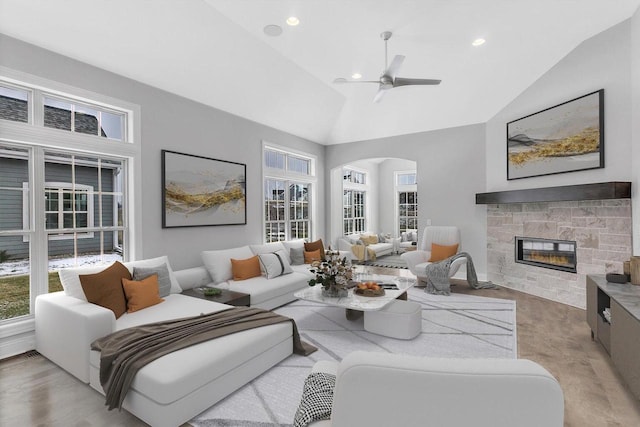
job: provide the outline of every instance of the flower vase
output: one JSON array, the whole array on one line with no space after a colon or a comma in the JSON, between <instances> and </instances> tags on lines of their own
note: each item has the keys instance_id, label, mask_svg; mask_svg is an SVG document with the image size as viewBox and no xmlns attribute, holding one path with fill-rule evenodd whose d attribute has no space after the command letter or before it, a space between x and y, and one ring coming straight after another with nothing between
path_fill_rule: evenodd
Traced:
<instances>
[{"instance_id":1,"label":"flower vase","mask_svg":"<svg viewBox=\"0 0 640 427\"><path fill-rule=\"evenodd\" d=\"M335 297L333 298L345 297L349 294L348 293L347 289L340 287L336 285L330 285L322 288L322 295L326 297Z\"/></svg>"}]
</instances>

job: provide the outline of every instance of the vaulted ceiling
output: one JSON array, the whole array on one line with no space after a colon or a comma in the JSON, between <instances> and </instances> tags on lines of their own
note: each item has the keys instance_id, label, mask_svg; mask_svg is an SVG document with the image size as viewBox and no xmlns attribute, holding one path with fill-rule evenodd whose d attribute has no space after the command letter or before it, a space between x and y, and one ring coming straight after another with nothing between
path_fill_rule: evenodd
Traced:
<instances>
[{"instance_id":1,"label":"vaulted ceiling","mask_svg":"<svg viewBox=\"0 0 640 427\"><path fill-rule=\"evenodd\" d=\"M0 0L0 32L113 72L275 128L327 145L485 122L584 40L632 16L640 4L640 0L306 0ZM400 87L390 90L380 103L372 103L378 88L376 84L335 85L333 79L360 73L364 80L377 80L384 69L384 45L379 33L389 30L394 33L388 44L390 58L399 53L406 56L399 76L406 77L443 79L439 86ZM275 38L262 31L266 25L279 25L283 31ZM284 22L290 16L298 17L301 23L293 28ZM470 45L476 38L486 38L486 43L477 47Z\"/></svg>"}]
</instances>

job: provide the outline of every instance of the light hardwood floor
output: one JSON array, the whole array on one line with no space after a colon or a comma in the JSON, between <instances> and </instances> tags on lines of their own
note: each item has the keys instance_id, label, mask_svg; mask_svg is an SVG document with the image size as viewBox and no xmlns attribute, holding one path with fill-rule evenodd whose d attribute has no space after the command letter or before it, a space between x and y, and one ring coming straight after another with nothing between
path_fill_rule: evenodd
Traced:
<instances>
[{"instance_id":1,"label":"light hardwood floor","mask_svg":"<svg viewBox=\"0 0 640 427\"><path fill-rule=\"evenodd\" d=\"M544 366L560 381L565 397L565 425L578 427L591 426L625 427L640 426L640 401L633 397L614 368L609 357L600 345L592 341L583 310L504 288L493 290L472 290L463 282L456 282L452 292L466 293L515 300L517 305L518 351L519 357L533 360ZM106 411L103 396L65 372L41 356L36 354L18 356L0 361L0 426L141 426L146 425L126 412ZM408 275L406 270L369 268L370 271L387 274Z\"/></svg>"}]
</instances>

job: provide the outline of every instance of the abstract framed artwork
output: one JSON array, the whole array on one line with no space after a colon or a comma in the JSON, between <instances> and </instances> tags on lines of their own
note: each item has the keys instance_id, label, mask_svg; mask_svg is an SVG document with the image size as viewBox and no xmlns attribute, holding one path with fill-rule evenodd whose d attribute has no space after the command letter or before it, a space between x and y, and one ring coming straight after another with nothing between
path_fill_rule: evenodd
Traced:
<instances>
[{"instance_id":1,"label":"abstract framed artwork","mask_svg":"<svg viewBox=\"0 0 640 427\"><path fill-rule=\"evenodd\" d=\"M511 180L530 177L570 172L604 167L604 88L577 98L507 123L507 179Z\"/></svg>"},{"instance_id":2,"label":"abstract framed artwork","mask_svg":"<svg viewBox=\"0 0 640 427\"><path fill-rule=\"evenodd\" d=\"M162 228L227 225L246 224L246 164L233 162L166 150L162 150Z\"/></svg>"}]
</instances>

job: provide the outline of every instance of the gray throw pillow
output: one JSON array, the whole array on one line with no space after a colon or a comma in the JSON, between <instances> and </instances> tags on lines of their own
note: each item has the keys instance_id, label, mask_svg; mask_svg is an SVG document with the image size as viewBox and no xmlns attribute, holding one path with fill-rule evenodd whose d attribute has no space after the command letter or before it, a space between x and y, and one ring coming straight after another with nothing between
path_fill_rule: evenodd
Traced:
<instances>
[{"instance_id":1,"label":"gray throw pillow","mask_svg":"<svg viewBox=\"0 0 640 427\"><path fill-rule=\"evenodd\" d=\"M304 247L301 247L297 248L290 248L291 265L303 265L304 263Z\"/></svg>"},{"instance_id":2,"label":"gray throw pillow","mask_svg":"<svg viewBox=\"0 0 640 427\"><path fill-rule=\"evenodd\" d=\"M166 264L163 264L156 267L133 267L133 280L139 281L148 277L154 274L158 275L159 292L159 296L162 298L167 296L170 294L171 286L171 282L169 272Z\"/></svg>"},{"instance_id":3,"label":"gray throw pillow","mask_svg":"<svg viewBox=\"0 0 640 427\"><path fill-rule=\"evenodd\" d=\"M330 419L332 410L333 394L336 380L336 376L328 373L316 372L309 375L305 381L301 401L294 418L294 427L303 427L314 421Z\"/></svg>"}]
</instances>

